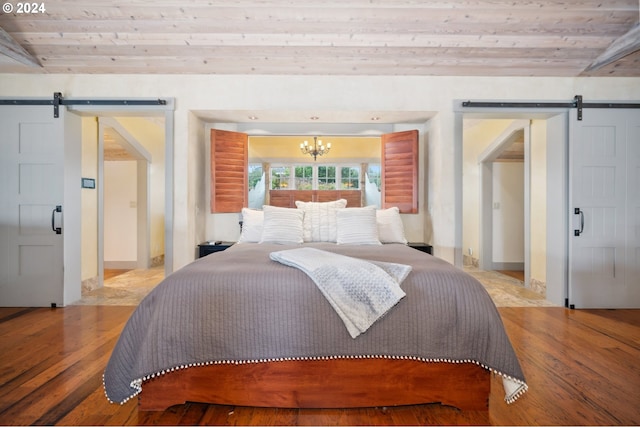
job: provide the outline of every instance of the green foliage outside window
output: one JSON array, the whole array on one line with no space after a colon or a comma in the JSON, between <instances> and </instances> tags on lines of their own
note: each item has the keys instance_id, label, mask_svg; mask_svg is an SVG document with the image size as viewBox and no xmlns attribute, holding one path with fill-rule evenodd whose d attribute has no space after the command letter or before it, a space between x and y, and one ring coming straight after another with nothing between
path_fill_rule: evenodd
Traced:
<instances>
[{"instance_id":1,"label":"green foliage outside window","mask_svg":"<svg viewBox=\"0 0 640 427\"><path fill-rule=\"evenodd\" d=\"M336 189L336 166L318 166L318 190L332 190Z\"/></svg>"},{"instance_id":2,"label":"green foliage outside window","mask_svg":"<svg viewBox=\"0 0 640 427\"><path fill-rule=\"evenodd\" d=\"M271 189L286 189L289 187L290 167L272 167L271 170Z\"/></svg>"},{"instance_id":3,"label":"green foliage outside window","mask_svg":"<svg viewBox=\"0 0 640 427\"><path fill-rule=\"evenodd\" d=\"M295 181L296 189L301 190L311 190L313 183L313 166L295 166Z\"/></svg>"},{"instance_id":4,"label":"green foliage outside window","mask_svg":"<svg viewBox=\"0 0 640 427\"><path fill-rule=\"evenodd\" d=\"M248 170L249 186L249 190L253 190L256 186L256 185L261 179L263 174L262 165L260 164L250 164Z\"/></svg>"},{"instance_id":5,"label":"green foliage outside window","mask_svg":"<svg viewBox=\"0 0 640 427\"><path fill-rule=\"evenodd\" d=\"M270 168L271 182L271 189L276 190L285 190L289 189L306 190L311 190L317 187L318 190L334 190L339 189L352 190L356 190L360 189L360 168L355 166L318 165L319 166L307 165L289 165L285 166L273 166ZM254 167L250 166L249 172L250 188L254 188L256 184L260 179L262 174L262 169L260 165L254 165ZM379 183L379 171L377 177ZM314 171L317 173L314 178ZM317 181L314 186L314 179Z\"/></svg>"},{"instance_id":6,"label":"green foliage outside window","mask_svg":"<svg viewBox=\"0 0 640 427\"><path fill-rule=\"evenodd\" d=\"M376 184L379 191L380 191L381 187L381 165L379 164L369 164L367 172L367 176L370 182L371 182Z\"/></svg>"},{"instance_id":7,"label":"green foliage outside window","mask_svg":"<svg viewBox=\"0 0 640 427\"><path fill-rule=\"evenodd\" d=\"M359 172L360 174L359 168L351 167L341 167L341 189L359 189Z\"/></svg>"}]
</instances>

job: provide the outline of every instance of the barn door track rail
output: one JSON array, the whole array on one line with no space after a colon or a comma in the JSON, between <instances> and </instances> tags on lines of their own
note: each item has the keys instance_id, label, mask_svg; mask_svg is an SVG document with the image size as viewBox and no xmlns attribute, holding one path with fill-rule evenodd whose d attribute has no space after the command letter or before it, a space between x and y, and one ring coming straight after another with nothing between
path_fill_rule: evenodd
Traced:
<instances>
[{"instance_id":1,"label":"barn door track rail","mask_svg":"<svg viewBox=\"0 0 640 427\"><path fill-rule=\"evenodd\" d=\"M577 108L577 120L582 120L583 108L614 108L629 109L640 108L640 103L631 103L583 102L583 95L575 95L573 101L567 102L484 102L466 101L462 102L462 107L479 108Z\"/></svg>"},{"instance_id":2,"label":"barn door track rail","mask_svg":"<svg viewBox=\"0 0 640 427\"><path fill-rule=\"evenodd\" d=\"M54 118L59 118L59 108L62 104L64 106L79 105L110 106L152 106L167 105L167 101L163 99L148 100L104 99L64 99L61 92L54 92L52 99L0 99L0 105L49 105L53 106L53 110Z\"/></svg>"}]
</instances>

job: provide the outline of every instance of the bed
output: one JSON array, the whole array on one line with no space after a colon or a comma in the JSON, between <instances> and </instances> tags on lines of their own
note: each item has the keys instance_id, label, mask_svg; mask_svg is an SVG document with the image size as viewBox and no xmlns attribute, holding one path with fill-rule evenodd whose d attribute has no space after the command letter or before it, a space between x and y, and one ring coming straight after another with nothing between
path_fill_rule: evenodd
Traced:
<instances>
[{"instance_id":1,"label":"bed","mask_svg":"<svg viewBox=\"0 0 640 427\"><path fill-rule=\"evenodd\" d=\"M266 208L260 215L261 230L251 230L255 224L245 219L242 241L228 249L197 260L170 275L141 302L128 321L114 349L103 376L105 393L110 402L123 403L137 396L140 410L160 410L189 401L248 406L317 408L388 406L437 402L468 410L487 410L492 374L502 377L506 402L511 403L527 390L525 378L496 308L483 286L471 276L440 259L406 246L403 236L389 240L378 221L375 241L364 244L372 233L366 231L371 209L343 207L321 213L320 218L330 217L334 226L323 227L333 241L314 241L304 231L317 232L317 224L303 224L314 215L303 209ZM375 319L354 333L313 274L279 260L278 255L302 254L315 254L309 262L318 264L323 256L340 258L362 265L389 266L409 269L398 283L401 295ZM294 240L289 240L291 223L295 224Z\"/></svg>"}]
</instances>

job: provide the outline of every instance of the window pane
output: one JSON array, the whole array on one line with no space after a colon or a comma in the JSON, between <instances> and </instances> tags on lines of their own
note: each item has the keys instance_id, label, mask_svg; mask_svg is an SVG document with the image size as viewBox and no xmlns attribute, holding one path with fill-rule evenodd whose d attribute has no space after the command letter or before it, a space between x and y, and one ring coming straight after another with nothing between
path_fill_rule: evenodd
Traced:
<instances>
[{"instance_id":1,"label":"window pane","mask_svg":"<svg viewBox=\"0 0 640 427\"><path fill-rule=\"evenodd\" d=\"M336 166L318 166L318 190L331 190L336 189L336 178L335 180L336 172Z\"/></svg>"},{"instance_id":2,"label":"window pane","mask_svg":"<svg viewBox=\"0 0 640 427\"><path fill-rule=\"evenodd\" d=\"M248 196L248 208L261 209L265 201L265 174L263 173L262 164L259 163L255 164L248 164L248 171L249 187Z\"/></svg>"},{"instance_id":3,"label":"window pane","mask_svg":"<svg viewBox=\"0 0 640 427\"><path fill-rule=\"evenodd\" d=\"M341 189L359 189L359 168L353 167L341 167Z\"/></svg>"},{"instance_id":4,"label":"window pane","mask_svg":"<svg viewBox=\"0 0 640 427\"><path fill-rule=\"evenodd\" d=\"M295 166L295 183L296 189L301 190L311 190L313 181L313 166Z\"/></svg>"},{"instance_id":5,"label":"window pane","mask_svg":"<svg viewBox=\"0 0 640 427\"><path fill-rule=\"evenodd\" d=\"M271 189L287 189L289 185L290 168L281 166L282 167L271 167Z\"/></svg>"},{"instance_id":6,"label":"window pane","mask_svg":"<svg viewBox=\"0 0 640 427\"><path fill-rule=\"evenodd\" d=\"M261 179L263 174L262 165L260 164L249 164L248 168L249 190L253 190L256 186L256 185Z\"/></svg>"},{"instance_id":7,"label":"window pane","mask_svg":"<svg viewBox=\"0 0 640 427\"><path fill-rule=\"evenodd\" d=\"M375 183L379 191L380 191L381 187L381 165L379 164L369 164L367 172L367 176L370 183Z\"/></svg>"}]
</instances>

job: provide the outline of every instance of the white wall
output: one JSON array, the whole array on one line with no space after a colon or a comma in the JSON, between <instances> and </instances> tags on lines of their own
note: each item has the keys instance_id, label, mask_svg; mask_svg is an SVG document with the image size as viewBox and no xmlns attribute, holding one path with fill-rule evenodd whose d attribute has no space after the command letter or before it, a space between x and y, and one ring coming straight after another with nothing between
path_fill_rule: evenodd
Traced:
<instances>
[{"instance_id":1,"label":"white wall","mask_svg":"<svg viewBox=\"0 0 640 427\"><path fill-rule=\"evenodd\" d=\"M104 166L104 259L106 268L135 268L137 259L137 161L105 161Z\"/></svg>"},{"instance_id":2,"label":"white wall","mask_svg":"<svg viewBox=\"0 0 640 427\"><path fill-rule=\"evenodd\" d=\"M164 254L164 224L165 214L164 210L165 196L165 140L163 120L159 121L143 117L117 117L116 119L151 155L151 162L149 166L149 221L150 257L154 258Z\"/></svg>"},{"instance_id":3,"label":"white wall","mask_svg":"<svg viewBox=\"0 0 640 427\"><path fill-rule=\"evenodd\" d=\"M531 231L530 242L530 279L545 283L547 281L546 272L546 264L547 250L546 246L547 230L547 164L546 160L547 152L547 120L532 120L530 129L531 139L531 167L530 190L531 209L530 222Z\"/></svg>"},{"instance_id":4,"label":"white wall","mask_svg":"<svg viewBox=\"0 0 640 427\"><path fill-rule=\"evenodd\" d=\"M82 122L79 116L62 112L59 116L64 118L64 156L65 160L64 177L64 220L65 230L63 234L64 246L63 262L64 266L64 277L63 304L67 305L81 298L81 290L82 272L81 257L82 243L81 238L82 204L80 188L82 169ZM77 226L76 230L71 229L72 225Z\"/></svg>"},{"instance_id":5,"label":"white wall","mask_svg":"<svg viewBox=\"0 0 640 427\"><path fill-rule=\"evenodd\" d=\"M82 213L81 235L82 241L82 280L92 279L98 277L98 249L97 245L98 233L98 189L89 189L83 188L81 191ZM98 155L98 124L95 117L82 117L82 177L95 179L97 187L98 165L97 161Z\"/></svg>"},{"instance_id":6,"label":"white wall","mask_svg":"<svg viewBox=\"0 0 640 427\"><path fill-rule=\"evenodd\" d=\"M207 209L200 182L207 177L191 175L202 170L206 161L202 156L204 140L202 131L190 129L190 125L200 126L199 120L194 119L198 111L250 110L259 115L262 110L367 111L423 111L434 115L428 124L424 150L428 166L421 171L422 182L429 185L428 198L420 206L424 218L430 218L419 225L411 222L410 227L420 226L424 234L432 233L435 255L450 261L454 260L456 249L456 213L462 209L456 195L456 150L455 145L457 100L572 100L577 93L586 100L640 100L640 78L538 78L516 77L346 76L179 75L122 75L2 74L0 78L0 97L50 97L54 91L61 91L66 98L75 97L131 98L138 97L154 98L171 97L176 99L174 134L175 139L173 173L174 195L173 224L173 269L179 268L195 258L195 246L205 237L203 212ZM215 226L227 227L229 221L237 221L237 214Z\"/></svg>"},{"instance_id":7,"label":"white wall","mask_svg":"<svg viewBox=\"0 0 640 427\"><path fill-rule=\"evenodd\" d=\"M469 249L471 249L471 256L476 259L481 259L483 256L480 244L480 197L481 189L479 160L481 155L505 130L514 121L509 119L494 119L492 120L475 120L470 122L466 120L463 139L464 143L463 150L463 233L462 237L463 243L462 247L465 255L469 255Z\"/></svg>"},{"instance_id":8,"label":"white wall","mask_svg":"<svg viewBox=\"0 0 640 427\"><path fill-rule=\"evenodd\" d=\"M524 263L524 194L524 162L495 162L493 166L493 250L492 259L493 263Z\"/></svg>"}]
</instances>

